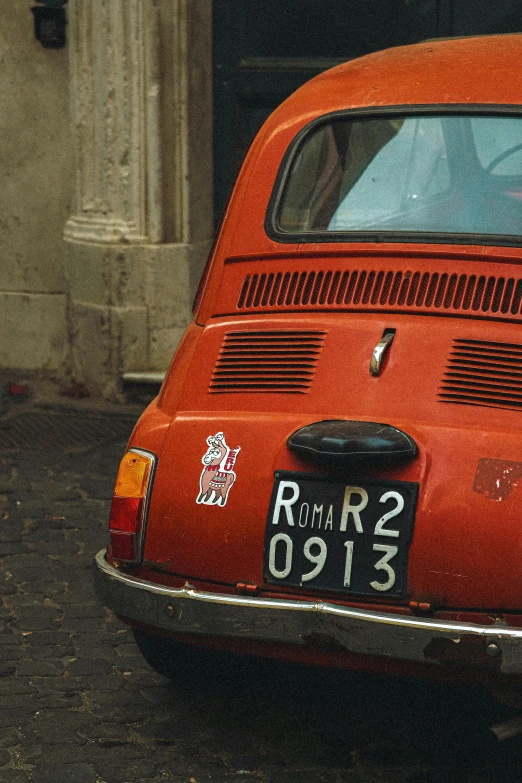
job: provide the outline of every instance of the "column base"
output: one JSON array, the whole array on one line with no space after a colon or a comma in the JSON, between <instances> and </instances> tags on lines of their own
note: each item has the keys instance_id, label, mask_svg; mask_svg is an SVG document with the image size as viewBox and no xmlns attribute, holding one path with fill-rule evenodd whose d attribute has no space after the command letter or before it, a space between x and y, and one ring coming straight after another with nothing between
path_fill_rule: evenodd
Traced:
<instances>
[{"instance_id":1,"label":"column base","mask_svg":"<svg viewBox=\"0 0 522 783\"><path fill-rule=\"evenodd\" d=\"M92 395L114 400L121 398L121 379L125 372L165 372L180 339L191 318L191 304L210 246L209 241L191 244L136 245L91 243L66 241L65 272L68 299L67 318L75 380L85 383Z\"/></svg>"}]
</instances>

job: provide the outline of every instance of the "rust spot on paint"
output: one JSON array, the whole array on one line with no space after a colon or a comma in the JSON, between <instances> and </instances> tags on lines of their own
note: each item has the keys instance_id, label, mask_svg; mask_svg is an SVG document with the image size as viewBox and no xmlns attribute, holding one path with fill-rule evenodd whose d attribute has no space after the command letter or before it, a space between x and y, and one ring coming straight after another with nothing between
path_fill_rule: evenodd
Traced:
<instances>
[{"instance_id":1,"label":"rust spot on paint","mask_svg":"<svg viewBox=\"0 0 522 783\"><path fill-rule=\"evenodd\" d=\"M434 662L453 668L482 669L497 670L501 669L502 657L501 650L495 658L487 654L488 641L483 638L470 635L464 635L459 639L433 638L423 651L427 661Z\"/></svg>"},{"instance_id":2,"label":"rust spot on paint","mask_svg":"<svg viewBox=\"0 0 522 783\"><path fill-rule=\"evenodd\" d=\"M522 462L483 458L478 461L473 488L476 493L484 495L486 498L498 501L504 500L510 496L514 488L518 487L518 482L522 476Z\"/></svg>"},{"instance_id":3,"label":"rust spot on paint","mask_svg":"<svg viewBox=\"0 0 522 783\"><path fill-rule=\"evenodd\" d=\"M418 601L412 600L409 605L413 613L418 614L433 614L433 609L431 603L427 602Z\"/></svg>"}]
</instances>

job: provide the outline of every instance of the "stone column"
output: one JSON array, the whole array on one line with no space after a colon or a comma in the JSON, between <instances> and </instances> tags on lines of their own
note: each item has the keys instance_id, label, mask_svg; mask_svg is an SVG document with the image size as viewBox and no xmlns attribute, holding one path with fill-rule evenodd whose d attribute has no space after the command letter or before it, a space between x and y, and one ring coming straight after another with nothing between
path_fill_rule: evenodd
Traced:
<instances>
[{"instance_id":1,"label":"stone column","mask_svg":"<svg viewBox=\"0 0 522 783\"><path fill-rule=\"evenodd\" d=\"M93 393L116 398L122 373L165 370L190 316L191 297L209 248L212 233L211 22L211 0L72 0L69 4L70 76L76 159L75 208L65 227L69 331L72 347L75 380L84 381Z\"/></svg>"}]
</instances>

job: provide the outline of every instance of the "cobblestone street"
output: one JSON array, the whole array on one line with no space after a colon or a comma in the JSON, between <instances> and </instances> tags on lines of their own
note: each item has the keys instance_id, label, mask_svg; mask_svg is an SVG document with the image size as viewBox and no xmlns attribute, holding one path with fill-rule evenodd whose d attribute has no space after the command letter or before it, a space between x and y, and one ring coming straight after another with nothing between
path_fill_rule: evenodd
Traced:
<instances>
[{"instance_id":1,"label":"cobblestone street","mask_svg":"<svg viewBox=\"0 0 522 783\"><path fill-rule=\"evenodd\" d=\"M52 442L2 450L0 466L0 696L0 783L341 783L483 783L522 779L522 743L519 736L500 744L487 727L513 714L478 688L422 683L256 662L238 666L232 661L228 671L211 683L173 684L153 672L139 656L129 630L98 604L92 589L91 563L96 552L106 545L109 507L117 466L125 446L126 435L101 432L86 450L67 448L70 415L60 429L65 445L58 449ZM130 430L128 410L122 409L123 423ZM120 414L114 411L105 421L114 424ZM23 407L8 414L25 417Z\"/></svg>"}]
</instances>

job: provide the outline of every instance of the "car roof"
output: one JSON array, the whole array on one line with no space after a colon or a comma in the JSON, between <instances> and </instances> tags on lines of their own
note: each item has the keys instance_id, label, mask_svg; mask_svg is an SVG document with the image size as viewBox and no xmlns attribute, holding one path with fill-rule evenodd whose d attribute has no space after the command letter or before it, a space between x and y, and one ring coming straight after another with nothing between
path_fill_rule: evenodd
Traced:
<instances>
[{"instance_id":1,"label":"car roof","mask_svg":"<svg viewBox=\"0 0 522 783\"><path fill-rule=\"evenodd\" d=\"M522 105L522 34L513 34L436 40L384 50L344 63L319 75L304 85L285 101L272 116L276 124L285 124L286 119L294 121L300 114L303 120L326 113L348 109L410 105L471 104Z\"/></svg>"},{"instance_id":2,"label":"car roof","mask_svg":"<svg viewBox=\"0 0 522 783\"><path fill-rule=\"evenodd\" d=\"M293 243L282 243L266 234L265 227L267 209L277 178L284 171L285 155L304 127L326 115L351 109L374 110L380 107L421 106L434 107L448 105L456 108L479 105L520 107L522 114L522 34L514 34L431 41L382 51L353 60L326 71L305 84L276 109L266 121L257 135L247 155L236 182L215 247L215 255L221 264L227 258L252 257L264 253L286 252ZM208 297L206 308L201 309L203 321L212 311L212 300ZM214 277L216 286L221 278L218 272ZM392 252L397 252L399 244L393 243ZM294 247L308 247L294 241ZM459 241L458 253L464 252ZM426 245L431 253L434 245ZM470 246L468 252L477 252ZM511 251L520 255L520 249Z\"/></svg>"}]
</instances>

